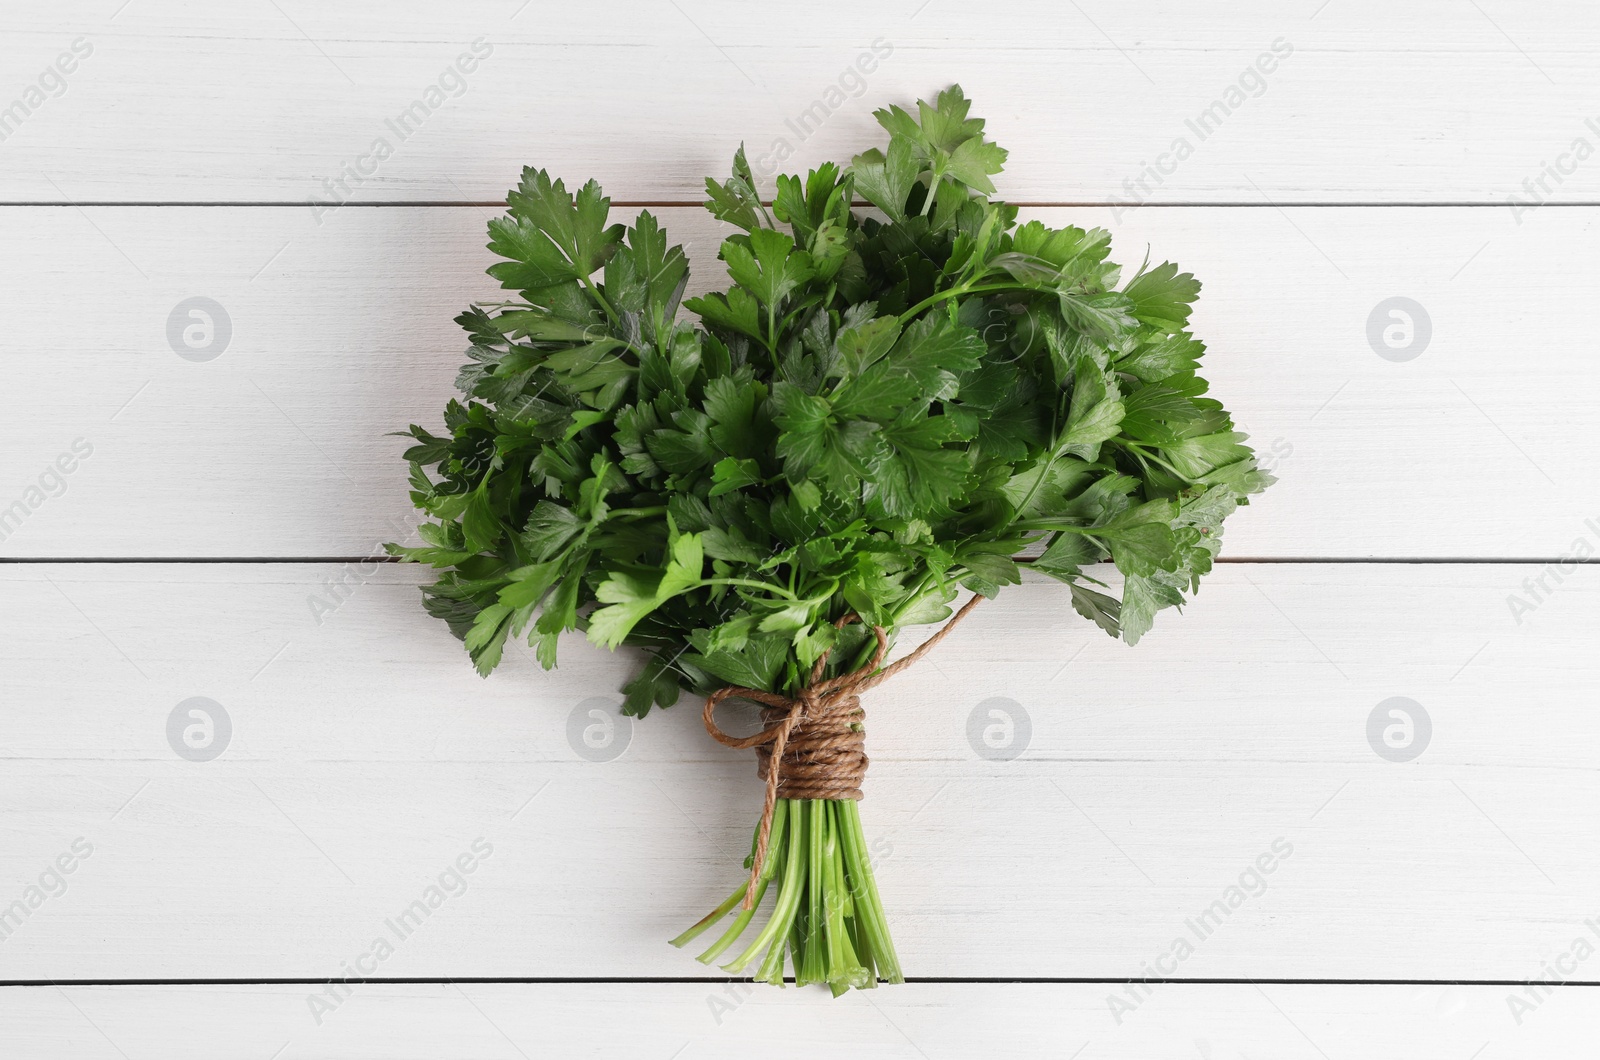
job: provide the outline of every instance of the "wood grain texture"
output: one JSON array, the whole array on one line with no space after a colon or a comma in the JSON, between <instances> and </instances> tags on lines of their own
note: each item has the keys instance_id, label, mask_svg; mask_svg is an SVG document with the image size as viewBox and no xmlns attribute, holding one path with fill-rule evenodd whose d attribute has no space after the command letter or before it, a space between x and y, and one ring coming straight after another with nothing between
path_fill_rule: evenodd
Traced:
<instances>
[{"instance_id":1,"label":"wood grain texture","mask_svg":"<svg viewBox=\"0 0 1600 1060\"><path fill-rule=\"evenodd\" d=\"M0 555L41 557L360 556L407 528L404 441L386 435L414 421L436 427L465 346L453 317L471 301L498 298L483 243L487 208L345 209L315 224L307 211L265 208L36 208L0 210L15 251L0 258L0 286L25 307L0 336L0 510L21 498L38 505L0 541ZM1230 523L1225 554L1240 557L1558 557L1586 534L1600 483L1597 443L1585 424L1600 370L1571 314L1600 282L1600 260L1593 252L1600 208L1539 213L1519 226L1505 209L1261 209L1030 209L1049 222L1109 225L1120 261L1176 259L1206 284L1193 325L1210 346L1205 372L1283 481ZM231 319L231 340L217 358L199 364L178 356L168 334L169 315L191 296L212 297ZM1431 322L1431 340L1413 361L1380 358L1368 340L1369 316L1395 295L1419 301ZM657 210L694 259L697 290L718 282L720 226L698 207ZM78 437L94 451L62 484L27 493ZM92 304L80 291L86 261L95 263Z\"/></svg>"},{"instance_id":2,"label":"wood grain texture","mask_svg":"<svg viewBox=\"0 0 1600 1060\"><path fill-rule=\"evenodd\" d=\"M0 201L298 201L327 194L321 182L388 140L393 153L350 190L358 200L498 200L524 162L599 178L621 199L693 201L706 173L722 173L740 140L759 158L787 143L790 169L847 157L879 139L870 111L962 82L1012 158L1001 190L1016 201L1101 202L1153 194L1162 201L1504 201L1583 136L1593 145L1600 13L1576 0L1530 8L1498 0L1392 5L1373 0L1215 5L1005 2L974 10L949 3L809 4L807 14L723 0L567 5L541 0L472 0L446 5L379 3L194 5L175 0L82 0L20 9L7 15L0 105L18 98L74 39L93 49L55 97L53 78L3 145ZM386 124L427 92L473 40L492 51L462 82L449 78L418 126L403 137ZM1539 197L1591 202L1600 196L1600 166L1590 162L1563 176ZM1150 165L1170 168L1148 194L1128 185ZM1276 41L1290 52L1263 77L1251 70ZM861 80L846 74L877 41L877 66ZM1181 139L1191 148L1181 161L1160 159ZM1199 119L1219 99L1226 105L1203 130Z\"/></svg>"},{"instance_id":3,"label":"wood grain texture","mask_svg":"<svg viewBox=\"0 0 1600 1060\"><path fill-rule=\"evenodd\" d=\"M1508 565L1277 565L1224 567L1182 616L1168 615L1138 649L1127 650L1074 615L1056 585L1028 583L981 607L937 653L871 696L868 829L904 965L916 976L1139 977L1186 936L1197 951L1175 964L1183 977L1514 979L1537 977L1596 913L1586 829L1600 786L1593 766L1600 736L1592 707L1600 573L1586 566L1518 627L1503 603L1526 569ZM734 886L760 801L752 761L709 742L691 702L612 733L622 756L602 763L580 757L584 727L604 724L635 661L568 640L558 672L540 673L522 649L488 682L476 678L455 640L415 605L416 569L381 567L318 625L308 602L337 570L325 565L86 565L5 567L0 669L8 712L0 793L0 896L8 904L80 835L95 848L68 883L2 943L0 974L8 978L337 977L479 837L494 848L459 892L381 963L383 976L677 976L701 967L663 942ZM1431 720L1431 742L1415 762L1384 761L1368 743L1368 715L1390 696L1409 696ZM191 696L209 697L231 718L232 739L214 762L184 761L168 744L169 714ZM1215 931L1188 926L1233 886L1249 892ZM1017 758L996 758L979 736L1008 714ZM1278 842L1289 847L1267 874L1252 866Z\"/></svg>"},{"instance_id":4,"label":"wood grain texture","mask_svg":"<svg viewBox=\"0 0 1600 1060\"><path fill-rule=\"evenodd\" d=\"M978 1056L1138 1060L1179 1056L1324 1060L1350 1057L1493 1058L1565 1056L1589 1037L1599 1010L1594 990L1560 989L1516 1025L1508 1014L1505 987L1405 986L1157 985L1148 1001L1118 1024L1109 1016L1106 995L1120 987L1097 984L914 984L831 1000L821 993L693 984L361 985L318 1025L309 1013L307 985L44 988L7 992L7 1038L30 1060L91 1060L157 1056L180 1060L424 1060L458 1056L494 1060L577 1055L605 1060L703 1060L823 1054L848 1060L956 1060Z\"/></svg>"}]
</instances>

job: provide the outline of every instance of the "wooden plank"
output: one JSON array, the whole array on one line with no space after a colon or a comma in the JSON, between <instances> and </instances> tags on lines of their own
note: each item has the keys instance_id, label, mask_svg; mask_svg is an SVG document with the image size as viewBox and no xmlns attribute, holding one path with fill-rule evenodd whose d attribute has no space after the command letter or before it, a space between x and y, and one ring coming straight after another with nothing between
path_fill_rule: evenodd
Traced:
<instances>
[{"instance_id":1,"label":"wooden plank","mask_svg":"<svg viewBox=\"0 0 1600 1060\"><path fill-rule=\"evenodd\" d=\"M452 319L470 301L496 298L484 242L485 208L346 209L317 226L300 210L261 208L25 208L3 212L15 251L0 259L0 287L34 311L14 316L0 337L0 510L21 499L37 507L1 529L0 555L42 557L359 556L403 531L409 516L400 441L386 435L414 421L437 426L465 345ZM1586 402L1600 382L1600 368L1568 321L1600 279L1594 245L1600 208L1542 213L1518 226L1505 209L1185 209L1113 213L1102 209L1028 210L1049 222L1111 225L1119 257L1135 268L1146 253L1179 261L1206 283L1194 325L1211 346L1206 374L1283 481L1230 525L1226 555L1245 557L1557 557L1586 535L1600 476ZM1386 360L1368 338L1369 319L1394 296L1420 302L1432 336L1413 360ZM699 208L658 210L695 260L699 289L717 283L719 226ZM213 333L214 360L193 361L182 337L188 298L213 298L230 324L228 343ZM76 470L58 482L50 466L65 453ZM79 463L70 451L76 438L94 451Z\"/></svg>"},{"instance_id":2,"label":"wooden plank","mask_svg":"<svg viewBox=\"0 0 1600 1060\"><path fill-rule=\"evenodd\" d=\"M1595 848L1583 841L1600 788L1593 643L1600 629L1600 570L1583 566L1518 626L1504 603L1529 571L1525 565L1266 565L1224 566L1183 616L1167 615L1139 648L1127 651L1073 615L1058 586L1029 583L980 608L933 656L871 695L871 793L863 808L904 967L919 976L1140 978L1161 961L1186 978L1526 979L1543 975L1594 917ZM79 836L94 849L0 947L0 978L338 977L479 838L493 847L453 896L381 964L382 976L681 976L702 970L664 942L733 887L760 798L751 760L709 742L691 702L605 735L617 687L637 662L569 641L558 672L539 673L523 648L486 682L475 677L456 642L416 605L414 567L349 573L347 598L318 624L310 603L340 571L328 565L46 564L1 567L0 697L8 706L0 781L0 907L21 896ZM1368 729L1376 709L1398 695L1429 742L1412 762L1379 756ZM169 724L189 725L190 697L231 730L218 758L180 757ZM1191 926L1211 905L1237 898L1218 926ZM625 752L605 762L589 743Z\"/></svg>"},{"instance_id":3,"label":"wooden plank","mask_svg":"<svg viewBox=\"0 0 1600 1060\"><path fill-rule=\"evenodd\" d=\"M1171 2L1154 5L1000 3L977 17L959 5L812 4L806 16L718 0L585 6L476 0L453 4L292 2L199 9L178 0L38 6L11 14L0 50L0 105L23 102L24 114L6 127L0 201L306 201L348 165L368 170L348 192L360 201L498 200L524 162L602 180L619 199L693 201L707 173L722 173L741 139L757 160L791 151L788 169L847 157L878 140L873 107L916 100L960 80L1013 157L1002 190L1017 201L1477 201L1498 203L1543 178L1539 199L1594 202L1600 189L1600 165L1563 156L1581 136L1593 147L1600 13L1575 0L1528 9L1507 3L1463 4L1435 0L1399 7L1370 0L1285 5L1255 0L1218 10ZM50 67L77 40L90 51L60 85ZM462 78L449 70L475 40L486 55ZM388 125L420 99L413 126Z\"/></svg>"},{"instance_id":4,"label":"wooden plank","mask_svg":"<svg viewBox=\"0 0 1600 1060\"><path fill-rule=\"evenodd\" d=\"M1117 1025L1107 1012L1106 995L1119 987L1099 984L910 984L833 1000L821 991L682 984L362 984L318 1025L309 1013L307 985L40 988L6 992L7 1038L20 1054L39 1060L160 1056L180 1060L259 1060L279 1048L281 1060L393 1060L397 1057L469 1056L500 1060L538 1056L736 1058L762 1053L926 1060L975 1056L1116 1058L1269 1056L1279 1060L1325 1060L1329 1057L1402 1056L1418 1060L1569 1055L1600 1013L1595 990L1560 989L1516 1024L1508 1014L1509 987L1158 984L1147 1002Z\"/></svg>"}]
</instances>

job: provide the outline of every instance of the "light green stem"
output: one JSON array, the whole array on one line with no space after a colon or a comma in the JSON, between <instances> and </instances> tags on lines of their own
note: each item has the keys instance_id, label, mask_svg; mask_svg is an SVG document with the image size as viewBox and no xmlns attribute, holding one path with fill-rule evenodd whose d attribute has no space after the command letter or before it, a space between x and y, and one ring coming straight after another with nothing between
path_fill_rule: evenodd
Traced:
<instances>
[{"instance_id":1,"label":"light green stem","mask_svg":"<svg viewBox=\"0 0 1600 1060\"><path fill-rule=\"evenodd\" d=\"M725 966L724 970L735 973L743 970L759 953L779 939L794 919L801 900L803 859L804 815L797 809L792 818L783 879L776 906L770 921L749 947Z\"/></svg>"},{"instance_id":2,"label":"light green stem","mask_svg":"<svg viewBox=\"0 0 1600 1060\"><path fill-rule=\"evenodd\" d=\"M904 979L890 938L888 926L874 880L861 828L858 808L854 800L842 804L845 824L845 849L846 869L850 875L857 914L856 921L860 924L872 950L881 978L892 983L902 983Z\"/></svg>"},{"instance_id":3,"label":"light green stem","mask_svg":"<svg viewBox=\"0 0 1600 1060\"><path fill-rule=\"evenodd\" d=\"M876 987L879 974L890 983L903 981L873 877L857 806L853 801L780 799L775 805L767 858L756 883L751 909L740 909L722 933L698 959L706 964L717 960L743 936L753 921L769 886L776 880L777 895L766 922L742 952L721 967L735 975L756 963L755 980L782 985L787 964L798 985L823 984L837 997L848 990ZM673 942L682 946L731 913L747 895L747 884L737 889L716 909ZM752 856L759 831L752 838Z\"/></svg>"}]
</instances>

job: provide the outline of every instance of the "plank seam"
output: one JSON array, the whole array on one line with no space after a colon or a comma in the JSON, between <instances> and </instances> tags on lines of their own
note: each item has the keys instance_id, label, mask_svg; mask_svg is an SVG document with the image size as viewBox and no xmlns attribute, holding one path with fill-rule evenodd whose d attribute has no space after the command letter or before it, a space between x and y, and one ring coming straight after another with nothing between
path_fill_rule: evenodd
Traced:
<instances>
[{"instance_id":1,"label":"plank seam","mask_svg":"<svg viewBox=\"0 0 1600 1060\"><path fill-rule=\"evenodd\" d=\"M1600 565L1600 556L1583 558L1571 557L1245 557L1219 557L1212 562L1220 564L1249 565L1465 565L1544 566L1559 564L1582 565ZM229 557L0 557L0 565L175 564L224 564L257 565L385 563L399 565L402 561L395 557L363 555L339 556Z\"/></svg>"},{"instance_id":2,"label":"plank seam","mask_svg":"<svg viewBox=\"0 0 1600 1060\"><path fill-rule=\"evenodd\" d=\"M1510 204L1504 201L1473 200L1425 201L1396 200L1386 201L1308 201L1284 200L1275 202L1182 200L1166 202L1146 202L1135 205L1138 210L1191 208L1268 209L1299 208L1342 209L1402 208L1413 209L1444 208L1483 208L1506 209ZM181 207L206 208L307 208L306 201L258 200L226 201L166 201L128 200L34 201L0 201L0 207L11 208L57 207L64 208L101 207L156 208ZM339 208L506 208L503 200L381 200L342 203ZM1021 208L1136 208L1125 201L1041 201L1003 200L1009 205ZM703 207L704 200L612 200L612 208L680 208ZM1600 207L1600 201L1546 201L1540 207L1589 208ZM860 208L869 208L871 203L853 204Z\"/></svg>"},{"instance_id":3,"label":"plank seam","mask_svg":"<svg viewBox=\"0 0 1600 1060\"><path fill-rule=\"evenodd\" d=\"M905 983L933 985L1014 985L1023 986L1126 985L1142 983L1183 986L1545 986L1600 986L1600 980L1570 980L1560 983L1516 978L1105 978L1088 975L984 975L907 975ZM456 975L445 977L377 977L360 980L363 986L449 985L459 983L546 986L628 985L649 986L691 983L755 983L754 978L704 975L569 975L514 975L505 978L494 975ZM20 978L0 981L0 988L39 988L43 986L320 986L347 981L340 978Z\"/></svg>"}]
</instances>

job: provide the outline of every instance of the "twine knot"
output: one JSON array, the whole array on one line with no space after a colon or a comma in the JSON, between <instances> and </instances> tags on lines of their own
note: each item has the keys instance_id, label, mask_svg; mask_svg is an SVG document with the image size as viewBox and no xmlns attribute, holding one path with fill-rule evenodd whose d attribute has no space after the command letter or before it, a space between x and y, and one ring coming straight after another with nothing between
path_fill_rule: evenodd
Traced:
<instances>
[{"instance_id":1,"label":"twine knot","mask_svg":"<svg viewBox=\"0 0 1600 1060\"><path fill-rule=\"evenodd\" d=\"M799 708L768 707L762 710L762 722L769 727L785 722L792 714L794 721L782 750L776 749L776 741L756 746L759 777L767 780L773 772L772 760L775 752L780 756L777 772L776 799L809 799L860 800L863 796L861 788L870 761L865 753L864 711L858 695L840 690L818 696L805 689L795 697Z\"/></svg>"},{"instance_id":2,"label":"twine knot","mask_svg":"<svg viewBox=\"0 0 1600 1060\"><path fill-rule=\"evenodd\" d=\"M914 652L886 667L882 665L888 649L887 632L880 626L871 627L877 642L873 658L857 670L819 681L829 654L825 652L814 664L808 683L793 696L737 686L722 687L706 698L702 720L708 733L721 744L737 749L754 748L758 756L758 775L766 781L766 791L743 908L752 908L758 880L767 857L773 813L778 799L860 800L869 760L865 752L865 714L859 695L913 664L936 645L983 596L975 596ZM763 729L749 737L734 737L721 730L713 717L717 706L730 697L762 703ZM858 620L854 615L846 615L834 623L837 629Z\"/></svg>"}]
</instances>

